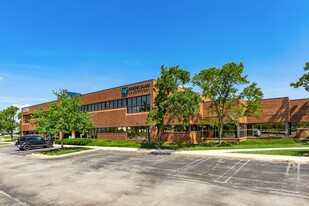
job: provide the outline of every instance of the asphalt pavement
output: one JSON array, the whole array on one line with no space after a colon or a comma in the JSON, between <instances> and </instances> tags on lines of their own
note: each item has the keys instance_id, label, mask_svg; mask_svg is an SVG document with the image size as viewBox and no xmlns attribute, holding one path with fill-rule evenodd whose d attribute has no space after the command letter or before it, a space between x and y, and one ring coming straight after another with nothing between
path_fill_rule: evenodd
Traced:
<instances>
[{"instance_id":1,"label":"asphalt pavement","mask_svg":"<svg viewBox=\"0 0 309 206\"><path fill-rule=\"evenodd\" d=\"M282 163L237 159L172 155L153 155L136 152L99 150L53 159L42 159L31 155L33 151L20 151L12 145L7 146L0 146L0 205L161 205L271 205L309 205L309 165L298 163Z\"/></svg>"}]
</instances>

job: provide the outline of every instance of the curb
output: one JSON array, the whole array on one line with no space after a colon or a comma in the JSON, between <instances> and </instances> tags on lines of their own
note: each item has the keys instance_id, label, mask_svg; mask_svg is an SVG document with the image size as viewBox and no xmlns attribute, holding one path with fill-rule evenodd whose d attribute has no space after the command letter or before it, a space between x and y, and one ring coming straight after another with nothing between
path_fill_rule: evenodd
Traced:
<instances>
[{"instance_id":1,"label":"curb","mask_svg":"<svg viewBox=\"0 0 309 206\"><path fill-rule=\"evenodd\" d=\"M30 156L41 159L56 159L60 158L73 156L89 152L92 152L97 150L99 149L90 148L90 150L81 151L77 152L70 153L68 154L59 155L55 156L51 156L42 154L32 153L28 156Z\"/></svg>"},{"instance_id":2,"label":"curb","mask_svg":"<svg viewBox=\"0 0 309 206\"><path fill-rule=\"evenodd\" d=\"M274 162L292 162L296 163L309 164L309 157L282 156L268 155L259 155L241 154L233 153L239 150L250 150L254 151L261 150L288 150L292 149L293 150L308 149L299 147L295 148L267 148L245 149L238 149L225 151L220 149L219 152L213 152L216 150L208 150L184 151L166 150L148 149L120 147L112 147L90 146L68 145L65 147L86 147L91 148L94 150L82 151L83 152L87 152L101 150L108 151L129 152L133 152L146 154L153 155L167 155L190 156L196 156L200 157L202 156L219 158L232 159L253 160L257 161ZM64 157L82 153L80 152L75 153L53 157L54 158ZM55 146L60 146L59 144L55 144Z\"/></svg>"}]
</instances>

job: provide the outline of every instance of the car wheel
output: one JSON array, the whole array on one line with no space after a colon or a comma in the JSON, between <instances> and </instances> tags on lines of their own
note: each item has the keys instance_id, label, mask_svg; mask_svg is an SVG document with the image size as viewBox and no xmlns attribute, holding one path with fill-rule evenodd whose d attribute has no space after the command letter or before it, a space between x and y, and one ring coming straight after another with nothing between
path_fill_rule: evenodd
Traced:
<instances>
[{"instance_id":1,"label":"car wheel","mask_svg":"<svg viewBox=\"0 0 309 206\"><path fill-rule=\"evenodd\" d=\"M29 145L25 145L23 148L23 150L30 150L31 148L31 146Z\"/></svg>"},{"instance_id":2,"label":"car wheel","mask_svg":"<svg viewBox=\"0 0 309 206\"><path fill-rule=\"evenodd\" d=\"M54 145L52 143L48 143L47 146L47 148L50 148Z\"/></svg>"}]
</instances>

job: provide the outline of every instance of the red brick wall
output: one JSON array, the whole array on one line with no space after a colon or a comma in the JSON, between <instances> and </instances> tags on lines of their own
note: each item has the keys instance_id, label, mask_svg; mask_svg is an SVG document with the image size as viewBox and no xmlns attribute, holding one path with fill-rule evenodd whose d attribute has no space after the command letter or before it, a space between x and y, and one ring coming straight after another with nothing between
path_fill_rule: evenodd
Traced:
<instances>
[{"instance_id":1,"label":"red brick wall","mask_svg":"<svg viewBox=\"0 0 309 206\"><path fill-rule=\"evenodd\" d=\"M280 122L289 122L290 120L289 102L290 102L288 98L287 97L285 98L266 99L262 101L262 110L263 110L262 114L262 118L258 119L254 117L247 117L247 122L250 123L261 123Z\"/></svg>"},{"instance_id":2,"label":"red brick wall","mask_svg":"<svg viewBox=\"0 0 309 206\"><path fill-rule=\"evenodd\" d=\"M172 132L170 133L162 133L161 138L162 141L165 142L169 142L184 143L182 142L189 143L197 143L201 142L201 136L200 132Z\"/></svg>"},{"instance_id":3,"label":"red brick wall","mask_svg":"<svg viewBox=\"0 0 309 206\"><path fill-rule=\"evenodd\" d=\"M309 99L301 99L299 100L291 100L290 102L290 106L291 122L309 122Z\"/></svg>"},{"instance_id":4,"label":"red brick wall","mask_svg":"<svg viewBox=\"0 0 309 206\"><path fill-rule=\"evenodd\" d=\"M127 133L99 133L101 134L97 134L97 139L113 140L127 140Z\"/></svg>"}]
</instances>

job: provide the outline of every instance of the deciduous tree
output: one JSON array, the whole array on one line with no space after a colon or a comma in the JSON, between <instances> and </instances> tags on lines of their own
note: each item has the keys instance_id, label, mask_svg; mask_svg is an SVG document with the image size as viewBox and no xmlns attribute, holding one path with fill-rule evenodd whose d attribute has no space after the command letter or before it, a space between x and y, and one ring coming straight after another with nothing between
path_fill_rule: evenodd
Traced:
<instances>
[{"instance_id":1,"label":"deciduous tree","mask_svg":"<svg viewBox=\"0 0 309 206\"><path fill-rule=\"evenodd\" d=\"M165 126L164 118L168 116L173 120L177 120L182 123L184 127L188 126L190 118L194 116L199 113L199 104L201 100L199 94L192 91L192 88L185 87L184 85L190 82L190 73L177 66L167 68L162 65L160 75L154 87L156 94L154 102L154 105L150 111L146 120L147 125L155 127L157 131L159 149L161 146L161 136Z\"/></svg>"},{"instance_id":2,"label":"deciduous tree","mask_svg":"<svg viewBox=\"0 0 309 206\"><path fill-rule=\"evenodd\" d=\"M309 62L307 62L304 68L305 74L301 77L300 77L298 81L294 83L290 83L290 87L291 86L295 88L301 87L301 86L305 88L305 90L309 92Z\"/></svg>"},{"instance_id":3,"label":"deciduous tree","mask_svg":"<svg viewBox=\"0 0 309 206\"><path fill-rule=\"evenodd\" d=\"M260 88L258 88L256 83L248 84L250 83L247 79L247 75L243 75L243 71L244 67L242 63L237 64L232 62L224 65L220 68L213 67L208 69L205 69L194 75L193 80L193 84L200 87L203 95L211 100L209 108L209 113L214 114L217 118L209 118L209 123L218 127L219 135L219 143L221 144L223 129L223 125L227 123L233 123L238 124L240 118L244 116L251 116L260 117L262 112L261 107L261 99L263 98L263 94ZM241 91L238 90L243 87L246 87ZM246 102L242 101L244 98Z\"/></svg>"},{"instance_id":4,"label":"deciduous tree","mask_svg":"<svg viewBox=\"0 0 309 206\"><path fill-rule=\"evenodd\" d=\"M17 128L18 130L19 125L17 115L19 108L15 106L11 106L1 111L0 119L2 120L1 123L2 126L5 131L10 134L11 138L12 141L13 139L14 132Z\"/></svg>"},{"instance_id":5,"label":"deciduous tree","mask_svg":"<svg viewBox=\"0 0 309 206\"><path fill-rule=\"evenodd\" d=\"M63 89L58 92L52 91L57 96L58 102L50 104L47 110L40 109L34 112L32 117L36 120L32 123L37 127L34 129L42 133L53 134L58 134L60 133L65 134L73 132L78 132L83 133L89 129L93 128L93 123L90 115L84 112L80 111L80 106L83 104L78 95L72 97L68 95L68 90ZM63 137L61 143L61 148L63 148Z\"/></svg>"}]
</instances>

